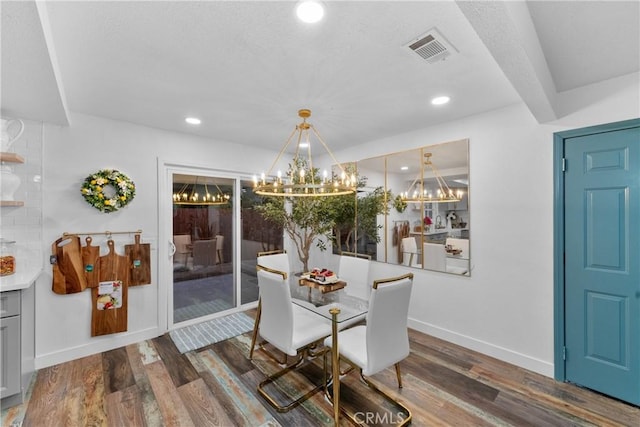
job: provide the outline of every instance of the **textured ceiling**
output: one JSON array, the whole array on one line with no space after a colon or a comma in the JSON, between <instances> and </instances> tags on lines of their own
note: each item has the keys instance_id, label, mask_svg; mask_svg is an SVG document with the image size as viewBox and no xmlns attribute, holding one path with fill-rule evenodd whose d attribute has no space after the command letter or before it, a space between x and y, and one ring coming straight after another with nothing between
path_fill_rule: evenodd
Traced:
<instances>
[{"instance_id":1,"label":"textured ceiling","mask_svg":"<svg viewBox=\"0 0 640 427\"><path fill-rule=\"evenodd\" d=\"M279 149L297 122L297 109L311 108L313 124L334 150L525 101L538 121L552 120L555 92L638 71L637 2L557 2L531 2L377 1L371 2L327 1L324 21L313 25L302 24L294 16L295 2L272 1L44 2L1 2L2 15L2 113L62 123L59 113L49 115L23 107L46 92L28 94L33 89L24 81L42 81L42 74L59 85L51 98L62 109L267 148ZM432 28L437 28L456 49L445 61L429 64L404 46ZM584 57L594 58L591 28L595 15L602 44L611 38L616 40L615 54L600 63L584 65ZM48 51L51 57L29 62L15 60L23 51ZM444 93L453 99L445 106L433 107L428 100ZM202 118L202 125L195 127L183 123L186 115ZM32 41L19 36L42 28ZM29 8L39 16L23 20ZM573 22L574 16L585 20L584 26ZM13 47L5 50L5 38Z\"/></svg>"},{"instance_id":2,"label":"textured ceiling","mask_svg":"<svg viewBox=\"0 0 640 427\"><path fill-rule=\"evenodd\" d=\"M540 42L545 54L557 91L565 91L589 84L638 71L640 60L640 1L612 2L581 2L578 7L570 1L528 2L528 7L531 13Z\"/></svg>"}]
</instances>

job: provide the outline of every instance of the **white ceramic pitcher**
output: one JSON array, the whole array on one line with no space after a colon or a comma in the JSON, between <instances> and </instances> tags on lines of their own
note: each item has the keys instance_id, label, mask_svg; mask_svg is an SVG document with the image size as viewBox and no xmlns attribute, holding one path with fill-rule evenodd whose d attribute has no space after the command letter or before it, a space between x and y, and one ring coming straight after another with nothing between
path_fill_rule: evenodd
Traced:
<instances>
[{"instance_id":1,"label":"white ceramic pitcher","mask_svg":"<svg viewBox=\"0 0 640 427\"><path fill-rule=\"evenodd\" d=\"M24 130L24 124L22 120L18 119L10 119L0 118L0 133L1 131L0 140L0 152L7 152L10 150L11 146L22 134ZM16 124L18 125L16 132L16 126L13 125Z\"/></svg>"}]
</instances>

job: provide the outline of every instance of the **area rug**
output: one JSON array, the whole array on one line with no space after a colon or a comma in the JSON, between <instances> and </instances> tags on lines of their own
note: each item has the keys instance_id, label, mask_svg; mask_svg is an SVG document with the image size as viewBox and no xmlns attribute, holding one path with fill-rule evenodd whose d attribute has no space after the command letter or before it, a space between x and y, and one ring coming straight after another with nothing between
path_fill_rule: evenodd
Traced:
<instances>
[{"instance_id":1,"label":"area rug","mask_svg":"<svg viewBox=\"0 0 640 427\"><path fill-rule=\"evenodd\" d=\"M229 315L179 329L170 332L170 336L178 349L182 354L221 341L237 336L252 330L254 325L254 320L249 316L242 312Z\"/></svg>"}]
</instances>

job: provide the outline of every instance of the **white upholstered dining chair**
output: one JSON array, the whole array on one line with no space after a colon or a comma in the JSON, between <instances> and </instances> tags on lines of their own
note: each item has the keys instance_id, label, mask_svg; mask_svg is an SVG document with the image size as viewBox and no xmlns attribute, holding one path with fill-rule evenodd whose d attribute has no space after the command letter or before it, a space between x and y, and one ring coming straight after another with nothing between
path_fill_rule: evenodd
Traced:
<instances>
[{"instance_id":1,"label":"white upholstered dining chair","mask_svg":"<svg viewBox=\"0 0 640 427\"><path fill-rule=\"evenodd\" d=\"M285 250L276 250L272 251L260 252L257 255L257 264L261 265L265 267L285 272L288 274L290 273L290 263L288 255Z\"/></svg>"},{"instance_id":2,"label":"white upholstered dining chair","mask_svg":"<svg viewBox=\"0 0 640 427\"><path fill-rule=\"evenodd\" d=\"M191 244L191 235L186 234L184 235L173 235L173 241L175 248L174 258L174 262L182 267L187 268L189 264L189 259L192 255Z\"/></svg>"},{"instance_id":3,"label":"white upholstered dining chair","mask_svg":"<svg viewBox=\"0 0 640 427\"><path fill-rule=\"evenodd\" d=\"M424 268L427 269L463 275L468 273L468 269L460 266L450 265L447 261L447 255L445 245L433 243L423 243L423 260Z\"/></svg>"},{"instance_id":4,"label":"white upholstered dining chair","mask_svg":"<svg viewBox=\"0 0 640 427\"><path fill-rule=\"evenodd\" d=\"M289 274L290 270L290 265L288 255L285 250L275 250L271 251L258 252L257 256L257 264L270 269L280 271ZM249 359L252 359L255 348L255 346L258 336L258 332L261 315L261 301L259 298L256 316L254 322L254 326L249 354Z\"/></svg>"},{"instance_id":5,"label":"white upholstered dining chair","mask_svg":"<svg viewBox=\"0 0 640 427\"><path fill-rule=\"evenodd\" d=\"M287 412L323 388L324 382L318 384L311 390L285 404L280 404L266 391L266 387L284 375L302 364L305 354L309 354L309 348L331 334L331 326L330 322L317 314L303 308L295 311L292 301L286 272L274 270L258 265L257 273L262 310L259 328L259 334L265 341L285 355L284 364L287 360L287 356L297 356L296 360L279 371L270 375L258 385L258 391L278 412Z\"/></svg>"},{"instance_id":6,"label":"white upholstered dining chair","mask_svg":"<svg viewBox=\"0 0 640 427\"><path fill-rule=\"evenodd\" d=\"M348 283L344 289L345 294L365 300L369 300L372 286L370 281L369 283L370 256L348 252L342 252L339 262L338 275L339 279ZM366 319L366 313L342 322L337 326L339 330L345 329L362 322Z\"/></svg>"},{"instance_id":7,"label":"white upholstered dining chair","mask_svg":"<svg viewBox=\"0 0 640 427\"><path fill-rule=\"evenodd\" d=\"M406 237L401 240L401 247L403 255L403 264L407 266L422 268L422 265L420 261L420 255L418 251L418 248L415 237Z\"/></svg>"},{"instance_id":8,"label":"white upholstered dining chair","mask_svg":"<svg viewBox=\"0 0 640 427\"><path fill-rule=\"evenodd\" d=\"M446 253L445 246L442 244L425 242L423 245L423 264L425 269L440 271L446 271Z\"/></svg>"},{"instance_id":9,"label":"white upholstered dining chair","mask_svg":"<svg viewBox=\"0 0 640 427\"><path fill-rule=\"evenodd\" d=\"M196 240L193 244L193 250L192 248L193 256L193 262L194 268L200 267L204 267L213 266L216 264L216 239L209 239L207 240Z\"/></svg>"},{"instance_id":10,"label":"white upholstered dining chair","mask_svg":"<svg viewBox=\"0 0 640 427\"><path fill-rule=\"evenodd\" d=\"M344 289L347 294L366 300L368 300L371 292L371 285L369 281L370 256L348 252L343 252L340 257L339 263L338 274L339 279L344 281L348 284Z\"/></svg>"},{"instance_id":11,"label":"white upholstered dining chair","mask_svg":"<svg viewBox=\"0 0 640 427\"><path fill-rule=\"evenodd\" d=\"M217 263L220 264L224 262L223 256L224 244L224 236L222 235L217 235L215 236L216 246L216 251Z\"/></svg>"},{"instance_id":12,"label":"white upholstered dining chair","mask_svg":"<svg viewBox=\"0 0 640 427\"><path fill-rule=\"evenodd\" d=\"M369 387L406 411L406 415L403 419L402 425L409 423L411 419L411 412L403 405L372 383L367 377L375 374L391 366L395 366L399 389L402 385L400 362L410 354L407 324L409 304L414 274L410 273L402 276L374 281L369 303L369 307L366 318L366 325L360 325L338 332L338 340L339 358L346 361L360 370L362 378ZM332 347L332 340L330 336L323 342L326 347ZM324 366L326 377L326 356ZM353 419L352 414L346 414Z\"/></svg>"}]
</instances>

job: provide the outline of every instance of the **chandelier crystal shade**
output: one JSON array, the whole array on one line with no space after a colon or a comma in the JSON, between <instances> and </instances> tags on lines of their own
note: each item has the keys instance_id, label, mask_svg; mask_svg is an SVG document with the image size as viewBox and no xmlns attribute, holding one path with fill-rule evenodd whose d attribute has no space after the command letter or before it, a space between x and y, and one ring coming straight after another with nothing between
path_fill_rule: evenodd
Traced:
<instances>
[{"instance_id":1,"label":"chandelier crystal shade","mask_svg":"<svg viewBox=\"0 0 640 427\"><path fill-rule=\"evenodd\" d=\"M214 185L216 189L215 193L209 192L209 187L206 183L198 185L197 176L194 184L185 183L177 192L174 192L173 196L173 205L207 205L209 206L224 205L228 204L230 200L230 195L223 192L218 185Z\"/></svg>"},{"instance_id":2,"label":"chandelier crystal shade","mask_svg":"<svg viewBox=\"0 0 640 427\"><path fill-rule=\"evenodd\" d=\"M461 201L463 194L461 190L453 191L448 185L436 167L431 161L432 153L424 153L425 160L421 172L411 184L406 192L401 193L402 200L407 203L438 203L457 202ZM428 189L425 185L424 178L426 169L430 170L434 177L438 188L434 190Z\"/></svg>"},{"instance_id":3,"label":"chandelier crystal shade","mask_svg":"<svg viewBox=\"0 0 640 427\"><path fill-rule=\"evenodd\" d=\"M264 196L295 197L322 197L352 194L356 192L356 180L354 175L348 175L342 166L337 160L313 125L305 120L311 116L311 111L307 109L300 109L297 114L304 120L296 126L268 171L259 176L254 176L254 193ZM311 152L312 148L311 135L315 137L330 156L339 169L339 175L325 171L320 175L319 170L314 167ZM289 169L284 173L279 169L274 177L273 170L278 163L288 146L295 141L296 145L295 153L292 161L289 165ZM300 151L303 146L306 154Z\"/></svg>"}]
</instances>

